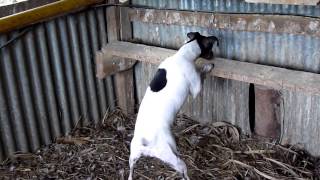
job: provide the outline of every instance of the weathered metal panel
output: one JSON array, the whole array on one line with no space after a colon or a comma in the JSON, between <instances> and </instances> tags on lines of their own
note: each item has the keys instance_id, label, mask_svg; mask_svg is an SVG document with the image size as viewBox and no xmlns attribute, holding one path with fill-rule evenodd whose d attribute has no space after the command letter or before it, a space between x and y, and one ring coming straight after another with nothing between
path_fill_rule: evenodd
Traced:
<instances>
[{"instance_id":1,"label":"weathered metal panel","mask_svg":"<svg viewBox=\"0 0 320 180\"><path fill-rule=\"evenodd\" d=\"M98 24L96 16L96 12L94 10L90 10L88 13L89 28L90 34L90 50L91 60L94 61L94 58L95 54L99 49L99 45L98 38L99 38L97 35ZM107 100L104 87L104 83L103 80L100 80L96 78L96 84L98 100L100 111L100 116L103 116L107 107L107 103L106 100ZM95 69L94 65L92 68ZM94 70L94 74L96 74ZM91 63L94 64L94 62Z\"/></svg>"},{"instance_id":2,"label":"weathered metal panel","mask_svg":"<svg viewBox=\"0 0 320 180\"><path fill-rule=\"evenodd\" d=\"M57 137L61 135L60 122L60 118L59 120L60 113L58 110L57 102L55 92L56 94L55 89L53 83L53 74L50 66L49 51L47 44L48 39L47 41L45 30L45 26L41 24L36 27L35 32L35 36L39 38L35 38L36 44L37 45L39 45L34 48L37 49L38 56L40 60L39 65L40 63L39 69L42 79L41 79L43 82L42 86L44 91L46 105L45 107L49 110L46 110L48 118L48 123L50 128L49 131L51 134L51 138L53 138Z\"/></svg>"},{"instance_id":3,"label":"weathered metal panel","mask_svg":"<svg viewBox=\"0 0 320 180\"><path fill-rule=\"evenodd\" d=\"M4 81L2 88L6 95L6 99L7 105L10 115L10 121L12 124L12 128L15 141L16 151L26 151L30 148L28 148L27 136L21 104L21 100L20 96L18 92L18 83L15 72L16 71L13 65L13 59L10 53L10 48L5 47L1 49L1 60L0 64L1 64L0 71ZM7 42L7 37L5 36L1 36L1 42Z\"/></svg>"},{"instance_id":4,"label":"weathered metal panel","mask_svg":"<svg viewBox=\"0 0 320 180\"><path fill-rule=\"evenodd\" d=\"M11 52L13 56L12 60L11 61L13 62L15 69L16 67L15 75L19 77L20 78L17 78L18 91L20 95L22 103L22 110L24 118L23 117L24 121L28 139L29 147L33 152L38 146L39 148L39 141L38 130L36 126L34 108L31 96L31 93L30 86L31 88L30 79L27 72L30 71L27 69L27 65L25 61L25 57L23 44L22 40L18 40L20 41L15 42L15 47ZM13 36L15 36L19 33L13 33Z\"/></svg>"},{"instance_id":5,"label":"weathered metal panel","mask_svg":"<svg viewBox=\"0 0 320 180\"><path fill-rule=\"evenodd\" d=\"M10 119L9 112L7 105L5 91L4 93L4 88L0 88L0 130L1 142L3 146L1 146L2 152L3 150L3 155L6 154L8 154L10 152L14 152L15 148L15 145L13 133L11 129ZM3 79L3 75L1 73L0 80L0 87L3 87L4 85Z\"/></svg>"},{"instance_id":6,"label":"weathered metal panel","mask_svg":"<svg viewBox=\"0 0 320 180\"><path fill-rule=\"evenodd\" d=\"M288 143L299 144L303 147L307 148L312 154L319 155L320 153L320 143L318 140L320 137L319 128L320 130L320 125L319 121L320 115L319 109L320 105L320 96L311 96L300 93L293 92L287 91L283 91L283 102L284 104L282 110L282 121L283 125L282 130L283 130L282 139L282 144Z\"/></svg>"},{"instance_id":7,"label":"weathered metal panel","mask_svg":"<svg viewBox=\"0 0 320 180\"><path fill-rule=\"evenodd\" d=\"M47 31L48 39L48 48L50 49L49 53L51 66L52 67L53 77L53 84L54 84L57 95L57 99L58 111L61 113L59 118L60 118L61 123L62 133L65 134L70 131L71 127L70 122L69 122L71 119L69 106L67 97L68 97L66 90L65 72L64 69L61 54L62 48L59 48L58 40L59 40L56 24L56 20L46 23L45 26Z\"/></svg>"},{"instance_id":8,"label":"weathered metal panel","mask_svg":"<svg viewBox=\"0 0 320 180\"><path fill-rule=\"evenodd\" d=\"M245 14L223 13L202 12L194 11L161 10L153 9L133 8L129 10L129 17L131 21L136 21L148 23L159 24L202 27L212 29L220 29L236 31L257 32L280 33L285 33L297 35L304 35L320 37L320 29L319 31L320 22L319 18L314 18L297 16L281 15L273 15L257 14L251 15Z\"/></svg>"},{"instance_id":9,"label":"weathered metal panel","mask_svg":"<svg viewBox=\"0 0 320 180\"><path fill-rule=\"evenodd\" d=\"M133 25L134 38L143 43L170 48L177 48L181 46L186 37L186 33L190 31L197 31L209 35L214 35L220 38L221 42L220 51L220 57L242 61L246 61L250 62L318 73L320 72L320 38L302 35L295 35L288 33L276 33L256 32L234 31L227 29L216 29L202 28L194 26L187 26L156 24L145 23L136 21ZM184 110L196 116L202 121L201 118L205 117L212 118L207 121L225 120L236 124L241 127L244 127L244 132L248 132L249 121L248 114L248 86L246 83L224 80L205 80L203 95L206 97L202 107L198 101L198 99L192 103L184 107ZM320 155L320 145L318 141L320 136L319 109L319 96L305 95L296 92L282 91L283 95L283 102L281 106L282 130L283 143L300 143L312 153ZM192 0L184 1L171 1L167 0L155 1L133 0L133 4L138 5L145 5L151 8L172 9L191 10L228 13L249 13L299 15L304 16L320 17L320 6L287 5L261 4L247 3L243 1L235 0L204 0L196 1ZM141 86L139 94L139 100L141 100L141 94L145 89L147 83L151 78L154 68L152 70L149 65L141 64L136 67L137 85ZM230 93L238 91L236 96L242 97L233 102ZM233 121L236 109L242 113L237 114L238 122Z\"/></svg>"},{"instance_id":10,"label":"weathered metal panel","mask_svg":"<svg viewBox=\"0 0 320 180\"><path fill-rule=\"evenodd\" d=\"M94 66L94 53L107 43L106 12L106 8L100 7L60 17L41 24L31 26L26 30L19 30L12 33L0 35L0 146L0 161L17 151L22 152L34 151L42 145L50 144L56 137L69 133L80 120L80 124L99 123L107 109L115 107L112 76L105 80L99 80L95 77Z\"/></svg>"},{"instance_id":11,"label":"weathered metal panel","mask_svg":"<svg viewBox=\"0 0 320 180\"><path fill-rule=\"evenodd\" d=\"M91 60L88 34L89 34L87 26L86 14L84 13L80 13L79 16L79 26L81 30L80 31L80 47L82 54L84 71L86 79L86 87L88 87L88 90L89 102L91 109L89 118L94 120L94 122L98 122L99 120L99 112L97 98L97 94L95 85L95 81L94 77L95 77L94 71L93 60Z\"/></svg>"},{"instance_id":12,"label":"weathered metal panel","mask_svg":"<svg viewBox=\"0 0 320 180\"><path fill-rule=\"evenodd\" d=\"M232 13L250 13L279 14L298 15L309 16L320 17L320 6L295 5L290 5L270 4L258 3L260 4L252 3L248 3L244 1L240 0L179 0L175 1L169 0L161 0L157 1L153 0L152 1L140 0L132 0L132 4L137 5L141 5L155 8L168 9L190 10L203 11L223 12Z\"/></svg>"},{"instance_id":13,"label":"weathered metal panel","mask_svg":"<svg viewBox=\"0 0 320 180\"><path fill-rule=\"evenodd\" d=\"M62 50L61 54L62 54L61 58L64 63L66 82L67 96L69 97L70 109L70 123L71 127L75 126L78 120L77 119L80 115L79 111L78 102L76 96L75 97L76 91L75 80L73 71L72 67L71 52L69 47L70 47L68 39L67 27L66 23L66 19L67 18L63 17L57 20L57 25L59 28L59 37L61 49Z\"/></svg>"},{"instance_id":14,"label":"weathered metal panel","mask_svg":"<svg viewBox=\"0 0 320 180\"><path fill-rule=\"evenodd\" d=\"M33 32L28 32L24 38L24 43L27 44L26 49L26 62L29 66L30 70L30 74L32 93L34 100L34 106L37 119L37 121L40 133L41 134L40 139L41 144L49 144L51 140L51 136L49 131L47 131L49 128L49 120L46 112L45 105L45 100L43 84L41 81L39 62L34 60L37 59L37 50L33 47L36 47L35 37Z\"/></svg>"}]
</instances>

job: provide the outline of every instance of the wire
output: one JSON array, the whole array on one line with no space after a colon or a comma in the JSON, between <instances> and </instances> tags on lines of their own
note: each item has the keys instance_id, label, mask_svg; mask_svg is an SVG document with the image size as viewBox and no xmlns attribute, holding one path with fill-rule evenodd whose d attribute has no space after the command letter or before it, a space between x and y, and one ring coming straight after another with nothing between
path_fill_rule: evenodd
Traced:
<instances>
[{"instance_id":1,"label":"wire","mask_svg":"<svg viewBox=\"0 0 320 180\"><path fill-rule=\"evenodd\" d=\"M168 11L173 10L177 11L186 12L186 11L190 12L190 10L185 10L170 8L157 8L152 6L142 5L134 5L126 3L121 4L119 3L108 3L106 4L100 4L92 6L91 5L92 8L109 7L121 7L140 8L151 9ZM292 14L272 13L263 13L249 12L245 13L241 12L230 12L212 11L208 11L196 10L192 12L200 12L216 14L226 14L237 15L235 14L241 15L239 14L248 15L255 15L259 14L266 15L287 15L301 17L309 18L313 18L320 19L320 17L318 16L312 16L302 15L296 14L298 15ZM5 47L7 46L16 40L21 37L33 27L31 26L30 26L26 28L16 36L12 38L4 44L0 46L0 50ZM75 12L73 13L77 13L79 12Z\"/></svg>"},{"instance_id":2,"label":"wire","mask_svg":"<svg viewBox=\"0 0 320 180\"><path fill-rule=\"evenodd\" d=\"M14 37L13 37L2 45L0 46L0 50L5 47L9 45L15 41L16 40L23 36L29 31L34 28L31 27L33 26L28 26L30 27L25 28Z\"/></svg>"},{"instance_id":3,"label":"wire","mask_svg":"<svg viewBox=\"0 0 320 180\"><path fill-rule=\"evenodd\" d=\"M121 7L140 8L152 9L157 10L165 10L172 11L172 10L184 12L191 12L189 11L196 12L208 13L217 14L224 14L239 15L243 14L244 15L275 15L292 16L309 18L313 18L320 19L320 16L316 16L299 14L281 13L266 13L248 12L232 12L214 11L195 10L189 10L174 8L163 8L145 5L135 5L124 3L125 4L118 3L110 4L106 3L108 4L101 4L93 6L94 7L109 7L114 6Z\"/></svg>"}]
</instances>

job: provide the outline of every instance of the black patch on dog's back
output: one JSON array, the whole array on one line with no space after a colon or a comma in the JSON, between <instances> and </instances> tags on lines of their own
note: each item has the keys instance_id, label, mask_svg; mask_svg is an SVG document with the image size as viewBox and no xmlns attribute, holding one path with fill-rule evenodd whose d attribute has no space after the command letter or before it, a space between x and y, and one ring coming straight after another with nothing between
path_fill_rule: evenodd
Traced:
<instances>
[{"instance_id":1,"label":"black patch on dog's back","mask_svg":"<svg viewBox=\"0 0 320 180\"><path fill-rule=\"evenodd\" d=\"M158 92L163 89L166 85L167 84L166 73L167 73L165 69L158 69L158 70L155 75L153 79L150 84L150 87L153 92Z\"/></svg>"}]
</instances>

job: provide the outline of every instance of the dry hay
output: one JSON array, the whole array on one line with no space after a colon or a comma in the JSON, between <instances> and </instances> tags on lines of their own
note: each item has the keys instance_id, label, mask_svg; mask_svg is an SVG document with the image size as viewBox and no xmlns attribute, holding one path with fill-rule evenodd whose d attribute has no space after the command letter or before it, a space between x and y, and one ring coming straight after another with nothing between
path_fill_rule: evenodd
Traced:
<instances>
[{"instance_id":1,"label":"dry hay","mask_svg":"<svg viewBox=\"0 0 320 180\"><path fill-rule=\"evenodd\" d=\"M210 125L202 125L184 116L179 116L173 128L179 150L182 158L187 163L189 175L191 179L318 179L319 173L319 165L318 160L304 151L292 146L282 146L259 141L245 137L241 137L236 127L221 122ZM32 154L17 154L5 162L0 167L0 179L121 179L126 179L128 175L128 165L129 145L132 138L134 125L134 117L126 117L119 110L106 114L102 126L98 128L88 127L77 128L67 137L57 139L55 143ZM158 160L153 158L143 157L138 161L134 179L180 179L179 175L173 170Z\"/></svg>"}]
</instances>

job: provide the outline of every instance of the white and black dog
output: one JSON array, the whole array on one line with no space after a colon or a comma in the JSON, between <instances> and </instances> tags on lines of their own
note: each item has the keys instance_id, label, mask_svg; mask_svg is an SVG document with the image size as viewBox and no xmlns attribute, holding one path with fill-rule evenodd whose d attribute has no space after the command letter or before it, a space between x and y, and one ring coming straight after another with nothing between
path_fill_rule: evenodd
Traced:
<instances>
[{"instance_id":1,"label":"white and black dog","mask_svg":"<svg viewBox=\"0 0 320 180\"><path fill-rule=\"evenodd\" d=\"M132 180L134 166L136 162L142 155L145 156L156 157L168 164L174 169L180 173L184 179L188 179L186 163L177 156L178 154L175 141L171 131L171 126L177 114L184 102L190 92L194 99L198 95L201 89L201 83L200 74L196 69L195 62L198 57L202 57L208 59L213 59L212 47L216 42L218 46L218 39L214 36L206 37L197 32L191 32L187 34L190 40L180 48L176 54L166 59L160 64L154 77L146 91L145 95L140 105L135 126L134 136L131 142L129 163L130 169L130 174L128 179ZM213 64L207 64L201 68L201 72L208 72L213 68Z\"/></svg>"}]
</instances>

